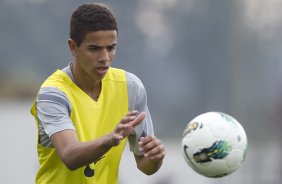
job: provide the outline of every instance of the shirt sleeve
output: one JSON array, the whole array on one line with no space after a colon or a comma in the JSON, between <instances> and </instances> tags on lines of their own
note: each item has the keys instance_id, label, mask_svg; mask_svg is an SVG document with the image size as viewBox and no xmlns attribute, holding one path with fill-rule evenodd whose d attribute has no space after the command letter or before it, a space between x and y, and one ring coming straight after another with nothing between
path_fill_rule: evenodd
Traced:
<instances>
[{"instance_id":1,"label":"shirt sleeve","mask_svg":"<svg viewBox=\"0 0 282 184\"><path fill-rule=\"evenodd\" d=\"M47 87L40 89L37 100L36 106L37 114L39 122L39 140L42 144L46 145L50 145L51 143L49 138L55 133L56 133L63 130L70 129L75 130L75 128L69 116L71 112L71 106L69 101L65 93L54 87Z\"/></svg>"},{"instance_id":2,"label":"shirt sleeve","mask_svg":"<svg viewBox=\"0 0 282 184\"><path fill-rule=\"evenodd\" d=\"M131 73L127 72L126 74L127 78L128 91L129 105L129 111L136 110L140 113L144 111L145 113L146 111L146 116L144 120L137 126L136 126L134 131L128 138L130 149L134 154L139 155L143 155L143 153L139 151L139 147L138 144L140 137L152 136L154 135L154 131L152 121L149 110L147 104L147 97L146 90L140 79L138 77Z\"/></svg>"}]
</instances>

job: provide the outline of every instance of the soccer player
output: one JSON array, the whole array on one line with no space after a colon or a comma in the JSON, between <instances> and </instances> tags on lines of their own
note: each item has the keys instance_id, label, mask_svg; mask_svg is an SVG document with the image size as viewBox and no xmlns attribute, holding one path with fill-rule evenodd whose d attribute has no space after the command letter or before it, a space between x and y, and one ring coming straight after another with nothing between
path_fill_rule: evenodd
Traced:
<instances>
[{"instance_id":1,"label":"soccer player","mask_svg":"<svg viewBox=\"0 0 282 184\"><path fill-rule=\"evenodd\" d=\"M133 74L120 69L111 67L116 51L118 32L117 22L110 9L105 4L82 4L72 13L70 24L70 37L67 44L73 56L72 62L62 70L58 70L48 77L41 87L32 106L31 111L38 125L38 142L37 147L40 166L36 179L36 184L118 184L118 171L120 160L128 138L130 149L134 154L138 169L148 175L154 174L161 166L166 153L164 147L159 139L155 137L152 122L147 105L147 98L145 89L139 78Z\"/></svg>"}]
</instances>

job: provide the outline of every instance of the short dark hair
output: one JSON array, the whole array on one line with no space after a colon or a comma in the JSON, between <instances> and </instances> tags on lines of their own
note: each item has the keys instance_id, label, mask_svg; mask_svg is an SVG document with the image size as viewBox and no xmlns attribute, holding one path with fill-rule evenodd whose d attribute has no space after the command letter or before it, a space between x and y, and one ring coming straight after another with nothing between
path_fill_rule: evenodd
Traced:
<instances>
[{"instance_id":1,"label":"short dark hair","mask_svg":"<svg viewBox=\"0 0 282 184\"><path fill-rule=\"evenodd\" d=\"M84 4L78 7L72 14L70 22L70 38L74 40L79 47L81 43L84 39L86 34L90 32L98 31L103 30L114 30L118 31L116 18L115 17L109 8L105 5L98 3L94 3L90 4Z\"/></svg>"}]
</instances>

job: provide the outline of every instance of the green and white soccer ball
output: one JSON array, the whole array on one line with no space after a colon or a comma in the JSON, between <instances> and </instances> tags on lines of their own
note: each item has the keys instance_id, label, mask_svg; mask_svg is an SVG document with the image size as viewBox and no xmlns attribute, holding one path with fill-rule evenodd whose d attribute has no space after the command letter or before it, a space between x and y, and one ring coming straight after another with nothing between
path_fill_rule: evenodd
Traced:
<instances>
[{"instance_id":1,"label":"green and white soccer ball","mask_svg":"<svg viewBox=\"0 0 282 184\"><path fill-rule=\"evenodd\" d=\"M202 175L207 177L216 178L226 176L237 170L241 165L245 159L247 148L247 137L244 129L238 121L229 115L221 112L207 112L196 117L188 123L183 133L182 144L182 151L184 159L193 170Z\"/></svg>"}]
</instances>

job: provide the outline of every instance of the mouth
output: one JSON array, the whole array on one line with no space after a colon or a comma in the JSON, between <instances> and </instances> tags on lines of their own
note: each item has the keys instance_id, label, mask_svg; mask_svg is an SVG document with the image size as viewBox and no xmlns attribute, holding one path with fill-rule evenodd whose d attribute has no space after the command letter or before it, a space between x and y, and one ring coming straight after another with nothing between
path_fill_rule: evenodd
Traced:
<instances>
[{"instance_id":1,"label":"mouth","mask_svg":"<svg viewBox=\"0 0 282 184\"><path fill-rule=\"evenodd\" d=\"M106 74L109 68L110 67L104 66L98 66L100 67L96 67L95 69L98 74L98 75L103 76Z\"/></svg>"}]
</instances>

